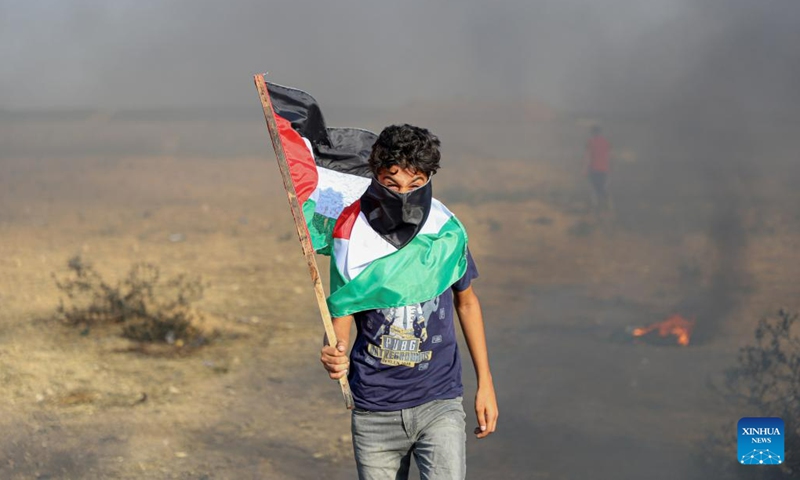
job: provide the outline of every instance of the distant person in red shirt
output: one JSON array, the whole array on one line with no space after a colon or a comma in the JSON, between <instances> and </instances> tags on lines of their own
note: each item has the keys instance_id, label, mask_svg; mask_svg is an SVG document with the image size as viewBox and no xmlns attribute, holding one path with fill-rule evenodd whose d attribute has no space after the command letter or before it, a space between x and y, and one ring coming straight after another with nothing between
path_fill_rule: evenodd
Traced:
<instances>
[{"instance_id":1,"label":"distant person in red shirt","mask_svg":"<svg viewBox=\"0 0 800 480\"><path fill-rule=\"evenodd\" d=\"M610 205L608 192L607 189L608 175L610 168L610 156L611 146L607 139L602 135L600 127L596 125L592 127L592 135L587 144L587 155L588 163L586 171L594 190L598 208L602 211L608 209Z\"/></svg>"}]
</instances>

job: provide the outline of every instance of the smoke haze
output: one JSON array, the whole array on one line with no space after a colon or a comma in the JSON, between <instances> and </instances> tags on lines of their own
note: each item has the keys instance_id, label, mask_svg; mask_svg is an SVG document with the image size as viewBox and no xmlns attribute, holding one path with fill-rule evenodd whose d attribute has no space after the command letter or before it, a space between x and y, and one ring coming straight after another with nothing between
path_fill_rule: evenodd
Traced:
<instances>
[{"instance_id":1,"label":"smoke haze","mask_svg":"<svg viewBox=\"0 0 800 480\"><path fill-rule=\"evenodd\" d=\"M639 2L629 0L507 1L486 6L485 2L401 2L270 2L243 0L232 2L194 2L186 0L151 2L85 0L24 2L4 0L0 5L0 107L13 109L72 108L142 108L186 106L243 106L252 104L251 74L268 69L272 81L305 88L327 105L392 106L412 101L461 96L488 98L534 98L560 109L579 111L657 111L668 100L695 112L700 107L717 108L734 101L749 111L785 113L798 107L800 75L800 6L792 0L749 1L743 0L701 2L666 0Z\"/></svg>"}]
</instances>

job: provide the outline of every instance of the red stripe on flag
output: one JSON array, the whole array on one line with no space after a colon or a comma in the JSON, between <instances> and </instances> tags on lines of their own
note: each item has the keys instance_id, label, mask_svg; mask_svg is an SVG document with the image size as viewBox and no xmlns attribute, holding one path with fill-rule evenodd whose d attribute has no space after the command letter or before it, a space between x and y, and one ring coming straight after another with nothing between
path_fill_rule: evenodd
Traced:
<instances>
[{"instance_id":1,"label":"red stripe on flag","mask_svg":"<svg viewBox=\"0 0 800 480\"><path fill-rule=\"evenodd\" d=\"M349 239L354 225L357 218L360 213L360 200L357 200L343 210L336 222L333 233L333 238L345 239Z\"/></svg>"},{"instance_id":2,"label":"red stripe on flag","mask_svg":"<svg viewBox=\"0 0 800 480\"><path fill-rule=\"evenodd\" d=\"M305 142L298 132L293 129L290 122L275 113L275 118L283 148L297 196L299 204L302 205L310 196L317 186L318 182L318 175L315 161Z\"/></svg>"}]
</instances>

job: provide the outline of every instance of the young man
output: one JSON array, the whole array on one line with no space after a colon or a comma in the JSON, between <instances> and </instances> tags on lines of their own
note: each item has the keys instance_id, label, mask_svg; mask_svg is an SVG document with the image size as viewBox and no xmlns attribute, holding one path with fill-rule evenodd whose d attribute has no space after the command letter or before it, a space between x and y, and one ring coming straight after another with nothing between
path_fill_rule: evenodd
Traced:
<instances>
[{"instance_id":1,"label":"young man","mask_svg":"<svg viewBox=\"0 0 800 480\"><path fill-rule=\"evenodd\" d=\"M592 126L592 134L587 143L586 149L588 162L587 169L588 176L594 190L596 200L599 211L605 211L611 206L607 189L608 176L610 169L610 156L611 146L607 139L602 134L601 129L598 125Z\"/></svg>"},{"instance_id":2,"label":"young man","mask_svg":"<svg viewBox=\"0 0 800 480\"><path fill-rule=\"evenodd\" d=\"M333 380L348 375L355 402L351 426L359 479L407 479L412 453L423 479L460 479L465 477L465 415L462 405L461 365L453 320L453 309L457 313L477 376L475 410L478 426L474 431L478 438L485 438L496 430L498 409L488 358L481 308L470 282L479 275L467 247L466 231L449 210L432 196L431 178L440 167L439 139L423 128L406 125L384 128L373 147L368 162L374 178L361 199L344 210L337 221L334 236L340 239L333 246L330 302L338 344L322 348L321 361ZM357 335L348 359L350 329L355 320ZM340 308L339 303L347 303L350 308Z\"/></svg>"}]
</instances>

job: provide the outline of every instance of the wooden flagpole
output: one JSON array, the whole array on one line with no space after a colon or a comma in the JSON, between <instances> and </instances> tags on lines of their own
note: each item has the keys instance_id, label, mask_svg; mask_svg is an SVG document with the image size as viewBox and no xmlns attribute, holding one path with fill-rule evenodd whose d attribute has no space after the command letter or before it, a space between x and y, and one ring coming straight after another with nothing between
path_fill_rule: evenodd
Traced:
<instances>
[{"instance_id":1,"label":"wooden flagpole","mask_svg":"<svg viewBox=\"0 0 800 480\"><path fill-rule=\"evenodd\" d=\"M254 79L262 105L264 114L283 182L286 190L290 207L303 252L308 266L327 339L329 345L336 346L337 340L319 273L312 244L302 209L298 201L283 147L281 143L272 105L269 96L265 79L263 74L255 74ZM347 378L345 375L339 382L346 407L351 410L354 406L352 395Z\"/></svg>"}]
</instances>

